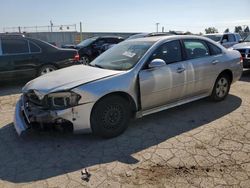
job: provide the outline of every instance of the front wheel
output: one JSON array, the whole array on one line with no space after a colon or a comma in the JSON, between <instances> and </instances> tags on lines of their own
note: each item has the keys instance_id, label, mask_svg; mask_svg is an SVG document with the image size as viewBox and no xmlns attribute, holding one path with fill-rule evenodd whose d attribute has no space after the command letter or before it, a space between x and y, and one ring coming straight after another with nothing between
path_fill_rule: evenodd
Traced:
<instances>
[{"instance_id":1,"label":"front wheel","mask_svg":"<svg viewBox=\"0 0 250 188\"><path fill-rule=\"evenodd\" d=\"M94 107L91 116L90 121L91 119L91 126L92 132L96 135L106 138L110 138L118 136L126 130L130 117L130 112L129 104L124 98L117 96L111 96L100 100Z\"/></svg>"},{"instance_id":2,"label":"front wheel","mask_svg":"<svg viewBox=\"0 0 250 188\"><path fill-rule=\"evenodd\" d=\"M225 74L223 74L219 76L216 81L214 86L213 91L210 97L213 101L220 101L224 100L227 96L229 92L231 84L231 82L229 76Z\"/></svg>"}]
</instances>

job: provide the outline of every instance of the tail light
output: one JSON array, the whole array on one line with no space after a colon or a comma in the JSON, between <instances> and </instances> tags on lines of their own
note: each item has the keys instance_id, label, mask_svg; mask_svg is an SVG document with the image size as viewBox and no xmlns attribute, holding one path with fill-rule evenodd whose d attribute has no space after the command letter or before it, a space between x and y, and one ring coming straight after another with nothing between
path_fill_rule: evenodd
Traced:
<instances>
[{"instance_id":1,"label":"tail light","mask_svg":"<svg viewBox=\"0 0 250 188\"><path fill-rule=\"evenodd\" d=\"M243 57L241 55L240 60L240 62L243 63Z\"/></svg>"},{"instance_id":2,"label":"tail light","mask_svg":"<svg viewBox=\"0 0 250 188\"><path fill-rule=\"evenodd\" d=\"M79 61L80 59L80 57L78 53L74 56L74 61Z\"/></svg>"}]
</instances>

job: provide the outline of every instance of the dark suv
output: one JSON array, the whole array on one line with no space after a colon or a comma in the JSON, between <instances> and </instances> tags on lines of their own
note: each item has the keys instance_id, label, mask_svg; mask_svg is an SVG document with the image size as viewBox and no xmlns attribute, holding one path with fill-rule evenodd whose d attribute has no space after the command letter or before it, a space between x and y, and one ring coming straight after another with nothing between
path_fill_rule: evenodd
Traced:
<instances>
[{"instance_id":1,"label":"dark suv","mask_svg":"<svg viewBox=\"0 0 250 188\"><path fill-rule=\"evenodd\" d=\"M69 49L60 49L46 42L39 40L30 38L20 35L12 35L2 34L0 37L0 81L15 79L25 78L30 79L53 71L57 69L62 68L76 64L79 60L79 56L77 50Z\"/></svg>"},{"instance_id":2,"label":"dark suv","mask_svg":"<svg viewBox=\"0 0 250 188\"><path fill-rule=\"evenodd\" d=\"M103 37L95 37L89 38L76 45L77 46L67 45L66 45L62 47L69 48L73 48L77 49L80 56L80 60L85 64L88 64L98 56L105 51L114 45L124 40L122 37L114 36L105 36Z\"/></svg>"}]
</instances>

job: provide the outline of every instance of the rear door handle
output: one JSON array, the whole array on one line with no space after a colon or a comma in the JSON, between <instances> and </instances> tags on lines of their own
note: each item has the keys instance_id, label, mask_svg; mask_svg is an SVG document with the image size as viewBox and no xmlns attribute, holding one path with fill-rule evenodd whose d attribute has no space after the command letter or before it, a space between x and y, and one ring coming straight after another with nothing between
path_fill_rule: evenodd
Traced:
<instances>
[{"instance_id":1,"label":"rear door handle","mask_svg":"<svg viewBox=\"0 0 250 188\"><path fill-rule=\"evenodd\" d=\"M220 62L218 60L214 60L211 62L214 66L215 65Z\"/></svg>"},{"instance_id":2,"label":"rear door handle","mask_svg":"<svg viewBox=\"0 0 250 188\"><path fill-rule=\"evenodd\" d=\"M181 73L186 70L185 69L185 68L180 67L178 68L177 69L177 73Z\"/></svg>"}]
</instances>

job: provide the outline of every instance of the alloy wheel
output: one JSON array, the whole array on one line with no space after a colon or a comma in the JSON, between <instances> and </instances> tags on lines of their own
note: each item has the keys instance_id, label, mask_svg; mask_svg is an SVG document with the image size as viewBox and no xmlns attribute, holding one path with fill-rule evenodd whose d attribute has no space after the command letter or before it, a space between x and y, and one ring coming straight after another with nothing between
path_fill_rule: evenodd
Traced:
<instances>
[{"instance_id":1,"label":"alloy wheel","mask_svg":"<svg viewBox=\"0 0 250 188\"><path fill-rule=\"evenodd\" d=\"M82 59L81 60L84 65L85 63L85 65L90 63L89 58L85 56L84 56L80 58Z\"/></svg>"},{"instance_id":2,"label":"alloy wheel","mask_svg":"<svg viewBox=\"0 0 250 188\"><path fill-rule=\"evenodd\" d=\"M216 88L216 94L219 98L223 98L227 93L229 85L228 80L226 78L222 77L221 77L217 83Z\"/></svg>"},{"instance_id":3,"label":"alloy wheel","mask_svg":"<svg viewBox=\"0 0 250 188\"><path fill-rule=\"evenodd\" d=\"M56 70L52 67L44 67L41 71L41 75L44 75L54 71Z\"/></svg>"}]
</instances>

